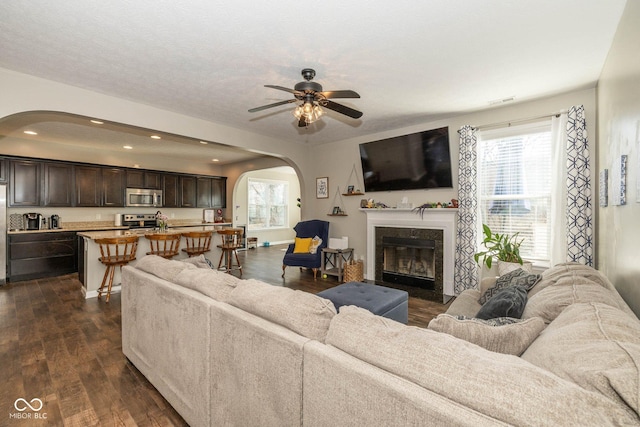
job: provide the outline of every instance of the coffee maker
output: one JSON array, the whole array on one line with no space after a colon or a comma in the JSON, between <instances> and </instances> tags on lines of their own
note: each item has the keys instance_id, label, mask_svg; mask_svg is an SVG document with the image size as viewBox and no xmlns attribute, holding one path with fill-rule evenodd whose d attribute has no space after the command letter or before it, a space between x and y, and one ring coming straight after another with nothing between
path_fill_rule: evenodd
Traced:
<instances>
[{"instance_id":1,"label":"coffee maker","mask_svg":"<svg viewBox=\"0 0 640 427\"><path fill-rule=\"evenodd\" d=\"M27 230L38 230L43 228L44 222L44 218L42 214L36 213L25 213L23 216L24 220L24 224Z\"/></svg>"},{"instance_id":2,"label":"coffee maker","mask_svg":"<svg viewBox=\"0 0 640 427\"><path fill-rule=\"evenodd\" d=\"M61 228L61 223L59 215L52 215L50 218L50 220L49 225L51 229L57 229Z\"/></svg>"}]
</instances>

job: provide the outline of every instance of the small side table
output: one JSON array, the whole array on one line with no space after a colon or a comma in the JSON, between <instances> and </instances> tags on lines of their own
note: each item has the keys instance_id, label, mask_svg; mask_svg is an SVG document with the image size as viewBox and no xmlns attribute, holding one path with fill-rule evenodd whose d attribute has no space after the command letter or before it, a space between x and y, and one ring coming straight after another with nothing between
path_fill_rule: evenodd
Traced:
<instances>
[{"instance_id":1,"label":"small side table","mask_svg":"<svg viewBox=\"0 0 640 427\"><path fill-rule=\"evenodd\" d=\"M342 282L344 270L343 269L344 264L353 259L353 248L338 249L326 248L322 248L321 267L321 275L328 275L337 276L339 284Z\"/></svg>"}]
</instances>

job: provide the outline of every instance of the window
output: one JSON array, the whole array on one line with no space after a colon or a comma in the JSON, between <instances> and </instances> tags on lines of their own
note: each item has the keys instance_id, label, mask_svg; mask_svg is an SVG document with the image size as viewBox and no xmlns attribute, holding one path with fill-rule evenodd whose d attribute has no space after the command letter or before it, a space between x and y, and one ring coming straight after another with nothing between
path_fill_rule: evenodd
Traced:
<instances>
[{"instance_id":1,"label":"window","mask_svg":"<svg viewBox=\"0 0 640 427\"><path fill-rule=\"evenodd\" d=\"M249 230L254 230L278 228L288 227L288 182L271 180L255 179L248 179L248 226Z\"/></svg>"},{"instance_id":2,"label":"window","mask_svg":"<svg viewBox=\"0 0 640 427\"><path fill-rule=\"evenodd\" d=\"M551 121L481 132L478 142L478 186L479 220L490 227L493 232L511 234L519 232L519 238L524 238L520 251L523 258L536 262L548 264L550 260L552 220L551 206L552 202L552 146ZM482 241L482 233L478 233Z\"/></svg>"}]
</instances>

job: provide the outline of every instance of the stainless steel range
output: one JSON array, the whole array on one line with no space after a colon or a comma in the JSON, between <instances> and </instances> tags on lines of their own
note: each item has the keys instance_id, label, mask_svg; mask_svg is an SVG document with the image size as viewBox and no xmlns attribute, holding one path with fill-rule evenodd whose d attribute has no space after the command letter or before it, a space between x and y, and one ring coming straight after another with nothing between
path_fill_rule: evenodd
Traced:
<instances>
[{"instance_id":1,"label":"stainless steel range","mask_svg":"<svg viewBox=\"0 0 640 427\"><path fill-rule=\"evenodd\" d=\"M127 226L130 228L156 228L156 214L124 214L122 217L122 226Z\"/></svg>"}]
</instances>

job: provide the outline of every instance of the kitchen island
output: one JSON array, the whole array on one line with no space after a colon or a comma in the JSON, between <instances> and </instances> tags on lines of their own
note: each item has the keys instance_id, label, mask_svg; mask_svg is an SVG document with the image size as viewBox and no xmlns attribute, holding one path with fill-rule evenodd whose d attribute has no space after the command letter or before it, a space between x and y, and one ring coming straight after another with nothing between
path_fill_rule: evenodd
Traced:
<instances>
[{"instance_id":1,"label":"kitchen island","mask_svg":"<svg viewBox=\"0 0 640 427\"><path fill-rule=\"evenodd\" d=\"M99 246L95 241L96 239L135 235L139 236L136 259L129 264L133 265L150 250L149 240L145 238L146 234L160 233L169 234L180 234L193 231L214 231L210 250L204 256L217 266L222 251L216 246L221 242L215 231L231 226L231 224L217 224L171 228L161 232L157 230L143 229L114 230L98 231L78 232L78 236L84 240L84 251L79 256L83 258L83 269L81 273L83 285L82 292L86 298L93 298L98 296L98 290L101 284L106 268L99 260L101 255ZM116 268L113 282L112 293L120 291L120 271ZM172 259L177 260L187 258L187 254L181 250L178 255ZM183 239L179 249L186 247Z\"/></svg>"}]
</instances>

